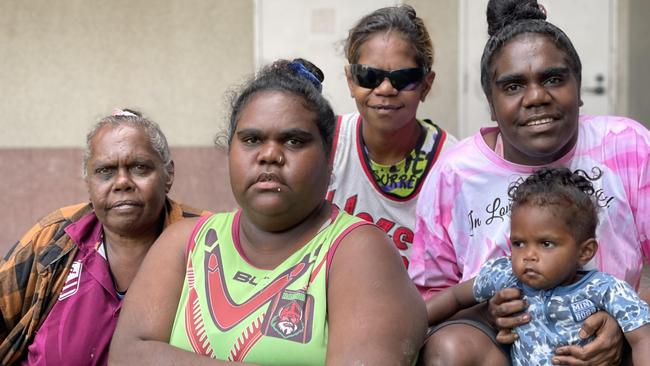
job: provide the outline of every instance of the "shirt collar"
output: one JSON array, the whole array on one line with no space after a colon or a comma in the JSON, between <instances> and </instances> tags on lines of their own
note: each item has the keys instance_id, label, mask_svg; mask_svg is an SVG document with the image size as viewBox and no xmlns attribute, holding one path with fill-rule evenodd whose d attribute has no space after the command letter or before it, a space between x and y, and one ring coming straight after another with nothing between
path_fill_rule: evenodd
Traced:
<instances>
[{"instance_id":1,"label":"shirt collar","mask_svg":"<svg viewBox=\"0 0 650 366\"><path fill-rule=\"evenodd\" d=\"M91 211L75 222L69 225L64 229L71 239L75 243L81 248L86 248L89 246L94 247L100 240L103 229L94 211Z\"/></svg>"}]
</instances>

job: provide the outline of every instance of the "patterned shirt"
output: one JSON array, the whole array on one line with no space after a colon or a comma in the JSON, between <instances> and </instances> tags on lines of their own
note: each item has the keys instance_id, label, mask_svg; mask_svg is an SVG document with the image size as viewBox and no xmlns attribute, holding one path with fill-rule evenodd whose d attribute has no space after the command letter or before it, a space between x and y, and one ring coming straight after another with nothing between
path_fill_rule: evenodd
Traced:
<instances>
[{"instance_id":1,"label":"patterned shirt","mask_svg":"<svg viewBox=\"0 0 650 366\"><path fill-rule=\"evenodd\" d=\"M221 360L269 365L324 365L328 338L327 301L327 277L330 263L340 242L353 230L370 223L334 209L331 218L310 240L273 269L262 269L250 263L242 249L239 237L239 222L241 211L216 214L198 223L187 250L186 274L179 304L170 338L170 345Z\"/></svg>"},{"instance_id":2,"label":"patterned shirt","mask_svg":"<svg viewBox=\"0 0 650 366\"><path fill-rule=\"evenodd\" d=\"M374 223L386 232L400 252L404 265L408 267L410 258L415 226L415 208L423 183L431 173L439 157L457 141L454 137L432 123L424 123L426 134L420 150L426 152L426 159L410 165L411 169L423 169L421 179L414 183L414 188L408 196L402 197L384 192L382 186L391 185L395 177L375 179L369 165L369 161L365 158L361 134L362 118L359 112L339 116L334 142L332 157L333 170L327 195L327 199L346 212Z\"/></svg>"},{"instance_id":3,"label":"patterned shirt","mask_svg":"<svg viewBox=\"0 0 650 366\"><path fill-rule=\"evenodd\" d=\"M551 359L556 348L561 346L584 343L578 335L584 320L597 311L604 310L616 319L623 332L629 332L650 323L649 307L628 284L605 273L597 271L580 271L583 276L576 282L567 286L560 286L550 289L534 289L524 284L513 275L511 259L505 256L489 260L481 269L474 283L474 296L478 302L486 301L503 288L514 287L522 289L529 306L527 310L531 317L530 322L514 329L518 337L511 349L511 357L513 365L551 365Z\"/></svg>"},{"instance_id":4,"label":"patterned shirt","mask_svg":"<svg viewBox=\"0 0 650 366\"><path fill-rule=\"evenodd\" d=\"M27 348L33 340L36 332L58 299L78 251L77 245L65 231L66 227L92 212L91 204L85 203L61 208L44 217L24 235L20 241L11 249L0 263L0 359L0 364L5 365L11 364L24 358ZM185 217L193 217L206 213L167 199L165 207L165 227Z\"/></svg>"},{"instance_id":5,"label":"patterned shirt","mask_svg":"<svg viewBox=\"0 0 650 366\"><path fill-rule=\"evenodd\" d=\"M481 265L491 258L510 255L510 202L507 191L509 185L525 178L540 167L518 165L504 159L487 146L483 138L486 133L495 132L497 128L487 128L453 146L440 158L425 182L418 199L415 236L409 274L425 296L476 276ZM572 170L581 169L591 175L600 211L596 236L600 241L599 251L585 269L596 269L611 274L637 288L641 278L643 259L650 260L650 131L635 121L623 117L601 116L580 116L577 142L573 149L563 157L547 166L563 166Z\"/></svg>"},{"instance_id":6,"label":"patterned shirt","mask_svg":"<svg viewBox=\"0 0 650 366\"><path fill-rule=\"evenodd\" d=\"M435 142L446 133L428 120L421 121L417 120L423 133L422 133L415 147L403 160L391 165L387 165L376 162L369 158L365 145L363 145L365 162L370 168L374 180L380 190L389 195L399 198L407 198L419 189L421 182L425 179L430 167L435 160L435 156L438 152L437 149L439 145Z\"/></svg>"}]
</instances>

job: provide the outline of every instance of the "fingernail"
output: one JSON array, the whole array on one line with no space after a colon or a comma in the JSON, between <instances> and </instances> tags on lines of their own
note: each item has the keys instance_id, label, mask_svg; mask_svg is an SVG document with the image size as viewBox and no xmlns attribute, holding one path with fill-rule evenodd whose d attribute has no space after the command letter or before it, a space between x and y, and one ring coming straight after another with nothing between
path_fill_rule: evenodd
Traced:
<instances>
[{"instance_id":1,"label":"fingernail","mask_svg":"<svg viewBox=\"0 0 650 366\"><path fill-rule=\"evenodd\" d=\"M584 339L587 338L587 334L584 330L580 330L579 334L580 338Z\"/></svg>"}]
</instances>

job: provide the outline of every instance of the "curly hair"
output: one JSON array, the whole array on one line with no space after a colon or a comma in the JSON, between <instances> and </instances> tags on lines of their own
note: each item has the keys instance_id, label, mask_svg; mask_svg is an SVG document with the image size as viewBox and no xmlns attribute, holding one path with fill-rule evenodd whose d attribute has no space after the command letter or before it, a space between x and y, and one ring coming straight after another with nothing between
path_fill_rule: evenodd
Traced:
<instances>
[{"instance_id":1,"label":"curly hair","mask_svg":"<svg viewBox=\"0 0 650 366\"><path fill-rule=\"evenodd\" d=\"M583 170L572 171L566 168L542 168L520 182L516 182L509 187L508 194L512 201L511 213L525 205L531 205L555 208L555 214L563 220L567 228L572 231L576 241L581 242L594 237L598 223L597 205L594 198L595 191L592 181L600 178L601 172L595 172L595 176L590 176Z\"/></svg>"},{"instance_id":2,"label":"curly hair","mask_svg":"<svg viewBox=\"0 0 650 366\"><path fill-rule=\"evenodd\" d=\"M257 93L267 91L278 91L290 93L303 99L303 106L315 114L315 123L321 135L326 153L329 159L332 146L336 121L336 117L329 103L320 92L320 85L324 79L324 74L318 67L306 60L299 58L291 61L287 60L279 60L261 69L255 77L244 84L240 91L233 96L231 103L231 111L228 125L227 140L229 145L232 140L240 116L245 107Z\"/></svg>"}]
</instances>

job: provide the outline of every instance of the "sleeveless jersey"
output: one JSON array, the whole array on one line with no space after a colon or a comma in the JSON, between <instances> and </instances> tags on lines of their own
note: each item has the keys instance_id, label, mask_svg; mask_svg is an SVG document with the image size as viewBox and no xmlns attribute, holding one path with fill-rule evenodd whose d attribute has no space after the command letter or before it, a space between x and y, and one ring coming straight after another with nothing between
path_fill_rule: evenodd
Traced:
<instances>
[{"instance_id":1,"label":"sleeveless jersey","mask_svg":"<svg viewBox=\"0 0 650 366\"><path fill-rule=\"evenodd\" d=\"M221 360L240 361L270 365L321 365L325 363L328 334L327 309L327 273L331 259L339 243L351 230L366 223L361 220L334 209L331 221L322 228L315 237L274 269L259 269L248 262L241 248L238 235L240 211L213 215L197 225L196 233L189 244L186 276L170 340L171 345Z\"/></svg>"},{"instance_id":2,"label":"sleeveless jersey","mask_svg":"<svg viewBox=\"0 0 650 366\"><path fill-rule=\"evenodd\" d=\"M373 177L372 171L364 157L363 146L361 139L361 115L357 112L340 116L337 123L333 151L333 172L331 182L328 188L327 199L348 213L374 223L386 232L399 250L406 267L409 265L411 246L414 236L416 200L422 185L441 152L456 142L456 139L434 124L427 122L421 123L426 129L426 135L421 150L429 153L426 158L428 159L422 179L418 181L413 193L406 197L401 198L383 192ZM418 164L412 163L410 169L418 169Z\"/></svg>"}]
</instances>

